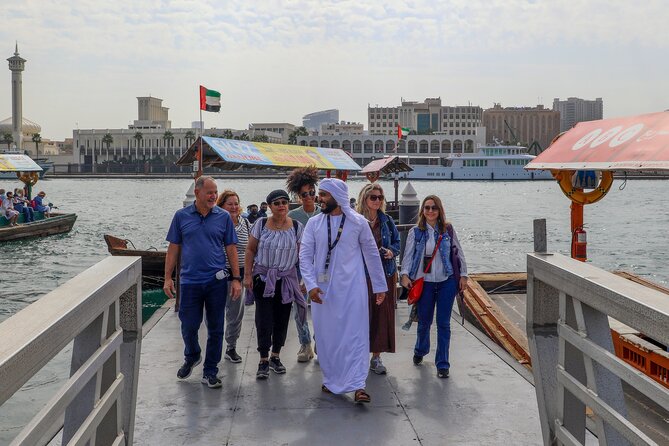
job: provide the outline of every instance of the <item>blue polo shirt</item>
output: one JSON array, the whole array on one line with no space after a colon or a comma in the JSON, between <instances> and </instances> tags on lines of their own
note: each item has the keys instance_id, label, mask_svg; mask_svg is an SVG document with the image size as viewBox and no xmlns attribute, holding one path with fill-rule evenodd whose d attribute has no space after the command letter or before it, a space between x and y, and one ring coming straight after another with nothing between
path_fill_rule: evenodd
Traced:
<instances>
[{"instance_id":1,"label":"blue polo shirt","mask_svg":"<svg viewBox=\"0 0 669 446\"><path fill-rule=\"evenodd\" d=\"M238 241L232 220L228 212L215 205L205 218L197 210L194 204L176 212L171 223L166 239L167 241L181 246L181 268L180 279L182 284L193 284L204 283L214 280L216 272L226 268L224 247L231 244L237 244Z\"/></svg>"}]
</instances>

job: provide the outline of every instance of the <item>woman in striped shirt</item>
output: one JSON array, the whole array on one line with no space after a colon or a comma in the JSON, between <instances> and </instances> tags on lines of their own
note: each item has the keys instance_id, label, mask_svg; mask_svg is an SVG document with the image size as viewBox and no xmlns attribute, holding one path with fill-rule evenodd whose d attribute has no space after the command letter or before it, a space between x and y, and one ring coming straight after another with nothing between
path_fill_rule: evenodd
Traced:
<instances>
[{"instance_id":1,"label":"woman in striped shirt","mask_svg":"<svg viewBox=\"0 0 669 446\"><path fill-rule=\"evenodd\" d=\"M235 230L238 238L237 249L240 268L240 275L244 277L244 260L245 252L248 241L251 225L248 220L240 214L240 200L238 194L232 190L224 190L220 195L217 202L218 206L228 211L235 225ZM243 287L240 299L235 300L227 298L225 319L226 321L225 332L226 349L224 357L233 363L239 363L243 360L236 351L236 343L241 331L242 322L244 311L245 290ZM227 273L231 276L231 271Z\"/></svg>"}]
</instances>

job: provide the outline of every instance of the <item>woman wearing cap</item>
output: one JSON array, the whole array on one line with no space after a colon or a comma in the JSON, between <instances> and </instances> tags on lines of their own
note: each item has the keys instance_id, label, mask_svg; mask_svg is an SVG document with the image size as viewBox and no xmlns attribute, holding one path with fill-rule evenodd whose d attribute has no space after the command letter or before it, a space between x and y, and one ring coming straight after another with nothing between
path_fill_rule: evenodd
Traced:
<instances>
[{"instance_id":1,"label":"woman wearing cap","mask_svg":"<svg viewBox=\"0 0 669 446\"><path fill-rule=\"evenodd\" d=\"M232 190L224 190L219 196L217 203L218 206L226 210L230 215L235 226L238 242L236 246L238 254L238 261L241 266L239 275L244 276L244 257L251 226L250 222L240 214L240 199L238 194ZM244 311L244 305L245 291L243 288L240 299L226 299L225 320L226 325L224 331L225 335L226 347L224 358L233 363L239 363L243 360L236 351L236 343L239 337L241 330ZM233 276L231 270L228 270L229 277ZM229 264L226 255L226 265ZM230 289L228 293L230 296Z\"/></svg>"},{"instance_id":2,"label":"woman wearing cap","mask_svg":"<svg viewBox=\"0 0 669 446\"><path fill-rule=\"evenodd\" d=\"M306 301L300 289L297 270L299 244L304 226L299 222L288 217L289 196L285 190L275 190L268 195L266 200L270 207L271 216L259 219L252 227L245 253L244 285L249 291L246 298L247 304L256 303L255 321L260 359L256 379L265 379L269 377L269 370L282 375L286 370L279 357L281 349L285 342L293 302L297 302L300 321L306 321Z\"/></svg>"},{"instance_id":3,"label":"woman wearing cap","mask_svg":"<svg viewBox=\"0 0 669 446\"><path fill-rule=\"evenodd\" d=\"M356 210L368 220L382 261L388 289L385 300L381 305L377 305L369 277L367 279L369 299L370 333L370 349L372 353L370 364L370 370L377 374L386 374L387 370L380 357L381 352L395 353L395 297L397 281L397 269L395 258L400 252L400 236L392 218L385 213L385 205L383 189L378 183L371 183L364 186L359 195Z\"/></svg>"}]
</instances>

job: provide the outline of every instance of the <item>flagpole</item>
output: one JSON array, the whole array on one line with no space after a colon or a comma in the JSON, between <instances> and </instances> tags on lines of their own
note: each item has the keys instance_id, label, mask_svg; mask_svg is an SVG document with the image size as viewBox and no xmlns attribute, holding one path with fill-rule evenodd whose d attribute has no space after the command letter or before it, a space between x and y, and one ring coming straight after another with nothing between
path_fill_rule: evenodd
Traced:
<instances>
[{"instance_id":1,"label":"flagpole","mask_svg":"<svg viewBox=\"0 0 669 446\"><path fill-rule=\"evenodd\" d=\"M200 177L203 173L203 142L202 144L203 136L203 126L202 109L200 105L199 109L200 117L200 132L199 149L198 166L198 170L195 177L196 179Z\"/></svg>"}]
</instances>

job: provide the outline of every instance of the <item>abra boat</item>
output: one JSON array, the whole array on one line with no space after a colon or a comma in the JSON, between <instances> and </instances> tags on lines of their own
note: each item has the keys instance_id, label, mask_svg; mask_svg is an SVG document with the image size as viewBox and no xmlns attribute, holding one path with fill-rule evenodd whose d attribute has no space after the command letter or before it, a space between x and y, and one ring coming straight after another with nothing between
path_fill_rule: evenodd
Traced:
<instances>
[{"instance_id":1,"label":"abra boat","mask_svg":"<svg viewBox=\"0 0 669 446\"><path fill-rule=\"evenodd\" d=\"M413 180L517 180L552 180L553 178L549 171L528 171L523 168L536 157L527 152L527 148L523 146L505 145L481 146L476 153L452 153L445 157L430 157L426 156L416 157L409 156L404 158L413 170L399 174L403 178Z\"/></svg>"},{"instance_id":2,"label":"abra boat","mask_svg":"<svg viewBox=\"0 0 669 446\"><path fill-rule=\"evenodd\" d=\"M136 249L133 243L129 240L119 238L105 233L104 237L109 253L114 256L138 256L142 258L142 275L145 288L163 288L166 251L160 251L155 248L150 248L146 250L142 250Z\"/></svg>"}]
</instances>

